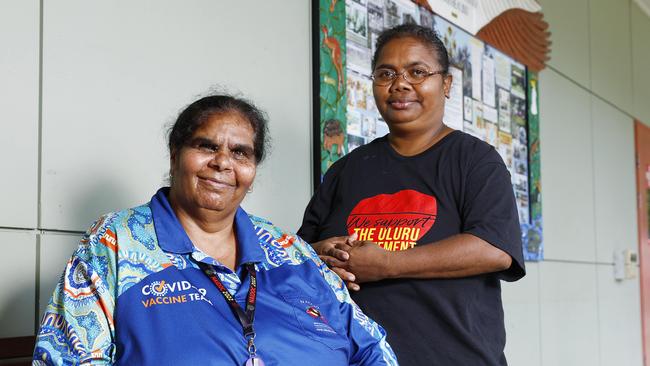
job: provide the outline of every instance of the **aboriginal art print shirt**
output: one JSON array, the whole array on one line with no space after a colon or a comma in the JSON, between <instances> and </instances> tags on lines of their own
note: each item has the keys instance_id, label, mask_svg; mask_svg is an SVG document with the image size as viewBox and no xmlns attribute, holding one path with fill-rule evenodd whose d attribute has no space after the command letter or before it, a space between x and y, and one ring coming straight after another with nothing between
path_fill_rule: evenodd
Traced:
<instances>
[{"instance_id":1,"label":"aboriginal art print shirt","mask_svg":"<svg viewBox=\"0 0 650 366\"><path fill-rule=\"evenodd\" d=\"M199 267L198 261L213 265L220 280L243 309L250 283L245 264L254 263L257 274L257 297L255 319L257 353L267 365L397 365L394 353L386 342L384 330L361 312L338 277L325 266L308 244L296 236L285 233L266 220L248 215L239 207L234 220L238 242L238 266L234 272L195 248L165 198L169 189L162 188L146 205L102 216L87 232L66 267L45 312L37 338L33 365L115 364L122 365L243 365L249 357L241 325L221 293Z\"/></svg>"}]
</instances>

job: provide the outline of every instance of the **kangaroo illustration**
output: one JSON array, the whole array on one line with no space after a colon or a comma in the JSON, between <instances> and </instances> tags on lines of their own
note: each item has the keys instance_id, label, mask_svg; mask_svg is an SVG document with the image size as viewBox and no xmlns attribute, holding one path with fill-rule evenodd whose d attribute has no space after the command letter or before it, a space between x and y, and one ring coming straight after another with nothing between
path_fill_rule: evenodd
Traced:
<instances>
[{"instance_id":1,"label":"kangaroo illustration","mask_svg":"<svg viewBox=\"0 0 650 366\"><path fill-rule=\"evenodd\" d=\"M337 0L332 0L330 6L329 11L332 12L333 12L337 2Z\"/></svg>"},{"instance_id":2,"label":"kangaroo illustration","mask_svg":"<svg viewBox=\"0 0 650 366\"><path fill-rule=\"evenodd\" d=\"M337 83L338 81L337 89L339 95L343 85L343 81L342 58L340 45L337 39L328 35L328 31L326 26L323 26L322 29L324 36L323 44L329 49L330 53L331 61L335 68L337 75Z\"/></svg>"},{"instance_id":3,"label":"kangaroo illustration","mask_svg":"<svg viewBox=\"0 0 650 366\"><path fill-rule=\"evenodd\" d=\"M330 151L335 144L337 147L337 154L340 155L344 152L343 148L345 140L345 136L341 127L341 122L336 119L329 119L324 123L323 134L323 146L326 151Z\"/></svg>"}]
</instances>

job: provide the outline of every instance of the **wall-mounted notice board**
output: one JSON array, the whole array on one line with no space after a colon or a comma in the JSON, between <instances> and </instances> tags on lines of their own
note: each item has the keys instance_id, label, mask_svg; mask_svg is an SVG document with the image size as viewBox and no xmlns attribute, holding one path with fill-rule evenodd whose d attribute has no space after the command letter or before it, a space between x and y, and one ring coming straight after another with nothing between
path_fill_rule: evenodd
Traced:
<instances>
[{"instance_id":1,"label":"wall-mounted notice board","mask_svg":"<svg viewBox=\"0 0 650 366\"><path fill-rule=\"evenodd\" d=\"M511 174L522 231L522 240L525 259L535 261L543 259L540 169L538 83L537 74L528 70L524 65L437 15L409 0L314 0L313 29L314 51L314 132L314 183L318 185L327 169L339 158L356 148L388 133L388 127L377 111L372 93L371 62L377 37L382 30L403 23L415 23L435 29L449 51L453 82L450 99L446 100L444 122L449 126L473 135L493 145L502 157Z\"/></svg>"}]
</instances>

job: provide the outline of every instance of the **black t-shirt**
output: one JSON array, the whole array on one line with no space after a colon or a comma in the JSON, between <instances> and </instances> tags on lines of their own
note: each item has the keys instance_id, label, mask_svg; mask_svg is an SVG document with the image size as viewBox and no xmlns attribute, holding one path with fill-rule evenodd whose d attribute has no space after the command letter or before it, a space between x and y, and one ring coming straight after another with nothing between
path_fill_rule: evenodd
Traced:
<instances>
[{"instance_id":1,"label":"black t-shirt","mask_svg":"<svg viewBox=\"0 0 650 366\"><path fill-rule=\"evenodd\" d=\"M357 231L360 240L371 240L388 250L405 250L417 245L431 244L459 233L470 233L509 253L513 259L511 268L502 272L455 279L410 279L388 280L362 284L362 290L352 296L366 314L386 328L388 341L395 351L401 365L506 365L504 354L505 338L500 280L515 281L525 274L518 217L510 176L501 158L492 146L463 132L453 131L427 150L415 156L405 157L395 152L385 136L358 148L335 163L327 172L322 183L306 209L299 235L309 243L335 236L349 235Z\"/></svg>"}]
</instances>

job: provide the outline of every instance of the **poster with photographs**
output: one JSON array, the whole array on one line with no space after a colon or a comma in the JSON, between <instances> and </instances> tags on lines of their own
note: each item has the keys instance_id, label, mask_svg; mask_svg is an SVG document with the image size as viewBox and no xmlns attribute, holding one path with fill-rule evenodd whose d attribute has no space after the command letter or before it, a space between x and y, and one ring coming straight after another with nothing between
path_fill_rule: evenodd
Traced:
<instances>
[{"instance_id":1,"label":"poster with photographs","mask_svg":"<svg viewBox=\"0 0 650 366\"><path fill-rule=\"evenodd\" d=\"M347 126L346 131L348 135L353 135L361 137L361 117L362 119L361 113L357 110L353 109L349 109L347 113ZM349 142L349 137L348 140Z\"/></svg>"},{"instance_id":2,"label":"poster with photographs","mask_svg":"<svg viewBox=\"0 0 650 366\"><path fill-rule=\"evenodd\" d=\"M492 145L499 152L511 175L522 230L528 227L533 219L530 213L528 156L527 117L526 77L527 73L525 66L493 47L470 35L446 20L434 15L434 28L447 48L452 69L456 75L462 69L461 81L454 74L454 83L462 83L462 97L452 93L445 106L445 123L458 129L457 125L458 113L453 113L462 98L463 108L463 131ZM542 251L539 245L537 252L526 251L526 260L540 260ZM522 240L528 245L529 238L523 235ZM421 15L421 19L428 19Z\"/></svg>"},{"instance_id":3,"label":"poster with photographs","mask_svg":"<svg viewBox=\"0 0 650 366\"><path fill-rule=\"evenodd\" d=\"M498 123L498 116L497 109L483 104L483 116L484 120L491 123L496 124Z\"/></svg>"},{"instance_id":4,"label":"poster with photographs","mask_svg":"<svg viewBox=\"0 0 650 366\"><path fill-rule=\"evenodd\" d=\"M374 112L376 109L374 98L372 92L372 80L366 76L353 71L348 71L346 84L347 86L347 110L358 110L366 112Z\"/></svg>"},{"instance_id":5,"label":"poster with photographs","mask_svg":"<svg viewBox=\"0 0 650 366\"><path fill-rule=\"evenodd\" d=\"M361 137L356 135L350 134L348 134L348 151L350 152L357 148L365 144L365 140Z\"/></svg>"},{"instance_id":6,"label":"poster with photographs","mask_svg":"<svg viewBox=\"0 0 650 366\"><path fill-rule=\"evenodd\" d=\"M543 252L541 237L541 223L539 163L537 79L525 66L498 49L469 34L451 22L419 6L412 0L319 0L319 23L321 74L320 84L321 96L320 103L321 151L328 153L327 165L321 163L320 178L331 164L342 155L389 133L388 126L376 109L373 93L371 61L374 54L377 40L383 30L402 24L411 23L418 24L435 30L447 49L450 63L449 74L454 78L448 97L445 101L444 122L453 129L461 130L492 145L500 155L510 173L520 221L526 260L542 260ZM325 117L322 111L341 107L345 110L342 118L338 108L335 117Z\"/></svg>"},{"instance_id":7,"label":"poster with photographs","mask_svg":"<svg viewBox=\"0 0 650 366\"><path fill-rule=\"evenodd\" d=\"M413 2L409 0L385 0L384 4L385 10L384 15L385 23L385 28L390 28L402 24L419 24L420 22L419 7Z\"/></svg>"},{"instance_id":8,"label":"poster with photographs","mask_svg":"<svg viewBox=\"0 0 650 366\"><path fill-rule=\"evenodd\" d=\"M511 66L511 91L512 95L522 99L526 99L526 75L525 66L517 62L513 62Z\"/></svg>"},{"instance_id":9,"label":"poster with photographs","mask_svg":"<svg viewBox=\"0 0 650 366\"><path fill-rule=\"evenodd\" d=\"M502 53L490 47L491 50L494 56L493 57L495 65L495 82L498 87L509 91L511 86L511 64L512 62L510 58Z\"/></svg>"},{"instance_id":10,"label":"poster with photographs","mask_svg":"<svg viewBox=\"0 0 650 366\"><path fill-rule=\"evenodd\" d=\"M473 41L471 36L467 33L459 29L452 24L441 18L436 16L434 19L434 28L443 42L448 52L449 60L450 65L460 69L462 73L462 80L457 81L454 77L454 82L462 86L463 95L472 96L474 84L473 70L477 67L472 63L471 54Z\"/></svg>"},{"instance_id":11,"label":"poster with photographs","mask_svg":"<svg viewBox=\"0 0 650 366\"><path fill-rule=\"evenodd\" d=\"M346 1L346 33L347 39L365 46L368 44L368 18L367 5L366 1L356 0Z\"/></svg>"},{"instance_id":12,"label":"poster with photographs","mask_svg":"<svg viewBox=\"0 0 650 366\"><path fill-rule=\"evenodd\" d=\"M499 88L498 91L498 118L499 130L507 133L511 133L511 110L510 112L511 105L510 94L507 90Z\"/></svg>"},{"instance_id":13,"label":"poster with photographs","mask_svg":"<svg viewBox=\"0 0 650 366\"><path fill-rule=\"evenodd\" d=\"M513 92L510 95L511 114L512 124L512 128L513 134L516 130L516 126L520 126L525 127L526 125L526 100L516 96Z\"/></svg>"},{"instance_id":14,"label":"poster with photographs","mask_svg":"<svg viewBox=\"0 0 650 366\"><path fill-rule=\"evenodd\" d=\"M376 42L379 35L384 28L384 0L368 0L367 6L368 18L368 46L371 50L371 54L374 55Z\"/></svg>"},{"instance_id":15,"label":"poster with photographs","mask_svg":"<svg viewBox=\"0 0 650 366\"><path fill-rule=\"evenodd\" d=\"M469 55L471 72L471 93L466 93L467 95L471 94L471 97L476 100L482 100L482 66L483 60L484 46L483 42L476 38L471 38L470 41Z\"/></svg>"},{"instance_id":16,"label":"poster with photographs","mask_svg":"<svg viewBox=\"0 0 650 366\"><path fill-rule=\"evenodd\" d=\"M369 47L358 45L357 43L350 41L346 42L347 54L347 69L351 70L360 74L368 76L371 74L371 55Z\"/></svg>"},{"instance_id":17,"label":"poster with photographs","mask_svg":"<svg viewBox=\"0 0 650 366\"><path fill-rule=\"evenodd\" d=\"M473 110L474 102L472 98L468 96L464 96L463 99L463 109L464 111L463 116L464 120L471 121L473 120Z\"/></svg>"},{"instance_id":18,"label":"poster with photographs","mask_svg":"<svg viewBox=\"0 0 650 366\"><path fill-rule=\"evenodd\" d=\"M422 10L421 12L420 10L420 22L419 24L425 27L430 28L434 28L435 21L434 19L434 15L433 13L426 10Z\"/></svg>"},{"instance_id":19,"label":"poster with photographs","mask_svg":"<svg viewBox=\"0 0 650 366\"><path fill-rule=\"evenodd\" d=\"M347 75L347 113L348 123L347 128L348 146L348 151L351 151L357 147L373 140L377 135L377 129L379 115L377 111L372 91L372 80L367 76L348 68ZM380 133L381 131L383 126L379 126Z\"/></svg>"},{"instance_id":20,"label":"poster with photographs","mask_svg":"<svg viewBox=\"0 0 650 366\"><path fill-rule=\"evenodd\" d=\"M463 98L462 81L463 77L462 70L454 66L450 66L449 71L454 81L451 86L449 93L450 97L445 103L444 110L444 117L445 124L454 129L462 129L463 125L463 117L464 113L463 104Z\"/></svg>"},{"instance_id":21,"label":"poster with photographs","mask_svg":"<svg viewBox=\"0 0 650 366\"><path fill-rule=\"evenodd\" d=\"M491 107L496 107L496 94L495 71L495 64L493 59L487 54L482 55L482 99L485 104Z\"/></svg>"}]
</instances>

